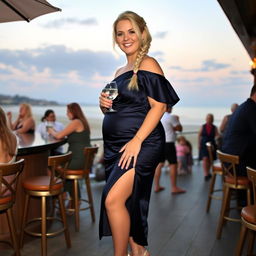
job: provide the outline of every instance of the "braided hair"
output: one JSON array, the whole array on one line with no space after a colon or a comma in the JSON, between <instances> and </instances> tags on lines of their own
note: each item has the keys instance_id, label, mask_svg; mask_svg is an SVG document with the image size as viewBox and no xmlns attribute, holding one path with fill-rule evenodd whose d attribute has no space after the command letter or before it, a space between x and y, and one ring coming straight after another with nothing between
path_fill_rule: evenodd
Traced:
<instances>
[{"instance_id":1,"label":"braided hair","mask_svg":"<svg viewBox=\"0 0 256 256\"><path fill-rule=\"evenodd\" d=\"M148 28L144 19L140 16L134 12L130 11L126 11L122 13L121 13L115 21L113 25L113 45L117 44L116 43L116 27L118 22L122 20L129 20L132 24L136 34L138 36L140 43L140 47L137 55L136 58L133 69L133 76L132 76L128 85L128 89L131 90L138 90L137 75L140 65L143 59L146 55L147 54L151 44L152 38L149 32ZM142 39L142 35L143 33L144 37Z\"/></svg>"}]
</instances>

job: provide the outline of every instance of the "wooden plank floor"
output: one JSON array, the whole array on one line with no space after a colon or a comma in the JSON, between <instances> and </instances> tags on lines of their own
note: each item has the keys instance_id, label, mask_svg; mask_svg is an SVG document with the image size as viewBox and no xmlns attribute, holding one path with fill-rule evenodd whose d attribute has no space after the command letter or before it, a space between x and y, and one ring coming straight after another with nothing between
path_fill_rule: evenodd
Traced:
<instances>
[{"instance_id":1,"label":"wooden plank floor","mask_svg":"<svg viewBox=\"0 0 256 256\"><path fill-rule=\"evenodd\" d=\"M223 256L234 255L235 246L239 236L240 224L236 223L229 223L224 227L221 240L215 240L216 233L217 221L219 216L220 204L220 200L213 200L210 213L206 214L205 209L209 182L204 182L201 166L196 163L193 168L193 173L190 175L178 177L178 184L187 190L187 193L178 195L171 195L169 177L168 173L164 171L161 178L162 183L167 189L157 194L153 192L151 199L149 219L149 249L152 256L216 256ZM80 232L74 232L74 217L68 217L72 242L72 249L66 249L63 235L48 239L48 256L113 256L111 237L106 237L99 241L98 236L98 229L99 209L101 192L105 182L97 183L93 181L92 186L96 211L97 223L92 223L90 218L89 211L82 212L81 217ZM22 251L23 256L40 255L40 239L36 239L26 243ZM9 250L0 251L1 256L7 256L12 255Z\"/></svg>"}]
</instances>

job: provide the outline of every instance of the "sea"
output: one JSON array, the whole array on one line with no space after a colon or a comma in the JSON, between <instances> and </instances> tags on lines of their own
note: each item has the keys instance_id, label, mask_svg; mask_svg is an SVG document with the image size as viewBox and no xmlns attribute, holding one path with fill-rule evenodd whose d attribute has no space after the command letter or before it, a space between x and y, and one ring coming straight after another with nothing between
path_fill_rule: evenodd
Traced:
<instances>
[{"instance_id":1,"label":"sea","mask_svg":"<svg viewBox=\"0 0 256 256\"><path fill-rule=\"evenodd\" d=\"M231 111L227 108L221 107L178 107L178 106L173 109L173 114L178 115L182 124L187 125L197 126L203 124L208 113L212 113L214 116L214 121L217 126L219 125L223 117ZM66 106L32 106L32 110L35 117L42 117L46 109L52 109L56 112L57 117L61 119L66 118ZM90 105L91 106L81 106L88 120L93 119L102 120L104 116L103 115L99 107ZM2 106L6 112L11 111L14 117L18 114L19 106Z\"/></svg>"},{"instance_id":2,"label":"sea","mask_svg":"<svg viewBox=\"0 0 256 256\"><path fill-rule=\"evenodd\" d=\"M221 107L180 107L178 106L173 109L173 114L178 115L183 126L183 130L184 134L188 140L192 143L193 149L193 155L198 156L198 141L197 137L200 126L205 123L206 115L211 112L214 116L214 123L218 128L221 122L221 121L225 115L230 113L230 109ZM102 139L102 132L101 127L104 116L100 110L99 106L86 105L82 107L83 111L90 125L91 129L91 138L98 139ZM57 120L61 122L66 125L69 121L66 115L66 106L32 106L33 115L36 121L36 124L40 123L45 111L48 109L53 109L57 117ZM19 105L15 106L1 106L6 112L11 111L13 116L13 121L18 116L19 110Z\"/></svg>"}]
</instances>

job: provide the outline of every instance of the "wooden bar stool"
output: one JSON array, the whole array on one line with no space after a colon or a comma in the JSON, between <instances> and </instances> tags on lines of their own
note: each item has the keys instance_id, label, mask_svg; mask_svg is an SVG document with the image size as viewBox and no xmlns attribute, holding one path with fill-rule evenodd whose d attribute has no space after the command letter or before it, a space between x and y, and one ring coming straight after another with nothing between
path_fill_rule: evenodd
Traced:
<instances>
[{"instance_id":1,"label":"wooden bar stool","mask_svg":"<svg viewBox=\"0 0 256 256\"><path fill-rule=\"evenodd\" d=\"M215 189L215 183L217 175L221 176L223 179L223 172L222 167L220 163L214 164L213 153L213 147L211 142L207 142L206 145L208 151L210 164L211 165L212 173L212 177L210 183L208 197L206 209L206 212L209 212L211 204L211 200L213 199L220 200L222 199L222 196L218 196L214 194L217 192L223 191L223 189Z\"/></svg>"},{"instance_id":2,"label":"wooden bar stool","mask_svg":"<svg viewBox=\"0 0 256 256\"><path fill-rule=\"evenodd\" d=\"M14 163L2 164L0 164L0 214L6 214L9 228L11 236L12 244L8 241L1 241L9 244L13 247L16 256L20 256L20 252L19 245L17 239L16 229L14 220L13 215L12 206L14 205L15 201L16 192L18 179L21 172L22 172L24 165L24 159L22 159Z\"/></svg>"},{"instance_id":3,"label":"wooden bar stool","mask_svg":"<svg viewBox=\"0 0 256 256\"><path fill-rule=\"evenodd\" d=\"M93 147L85 147L84 150L85 162L84 169L80 170L73 170L69 169L65 171L65 178L73 181L74 208L70 208L67 210L75 213L75 230L79 232L80 220L79 211L84 210L90 209L92 221L95 222L95 216L93 203L93 199L91 189L89 174L93 164L94 158L96 154L98 151L98 147L97 146ZM86 186L88 199L79 199L78 196L78 181L82 179L86 180L85 181ZM80 200L87 203L88 207L79 209L79 200Z\"/></svg>"},{"instance_id":4,"label":"wooden bar stool","mask_svg":"<svg viewBox=\"0 0 256 256\"><path fill-rule=\"evenodd\" d=\"M217 239L220 239L221 237L222 230L224 223L226 220L236 222L241 222L241 218L233 218L229 217L229 213L231 209L230 207L231 195L231 191L246 190L247 192L247 203L251 205L250 191L251 191L250 187L250 182L248 178L243 176L237 176L236 169L236 165L240 164L239 163L239 156L234 155L226 154L218 150L217 149L217 154L220 161L221 161L223 172L224 177L223 190L223 195L221 211L218 224L217 233Z\"/></svg>"},{"instance_id":5,"label":"wooden bar stool","mask_svg":"<svg viewBox=\"0 0 256 256\"><path fill-rule=\"evenodd\" d=\"M63 181L65 174L64 172L71 158L72 154L70 151L69 153L62 155L48 157L48 169L50 172L50 176L37 176L26 179L23 183L23 187L26 193L24 210L23 214L22 223L21 235L20 239L21 247L23 246L24 232L29 235L34 236L41 237L41 256L47 256L47 237L51 237L56 235L64 231L66 242L67 247L70 248L71 244L69 232L66 219L66 215L63 198ZM58 197L59 203L60 208L61 218L51 217L46 216L46 197ZM29 203L30 197L36 197L41 199L41 217L32 219L26 222L29 207ZM56 220L62 222L63 226L61 229L51 233L47 233L47 220ZM39 233L33 232L30 225L37 221L41 221L41 232Z\"/></svg>"},{"instance_id":6,"label":"wooden bar stool","mask_svg":"<svg viewBox=\"0 0 256 256\"><path fill-rule=\"evenodd\" d=\"M253 251L253 247L255 238L256 224L256 170L251 168L247 167L247 175L249 179L252 183L254 204L244 207L241 212L241 218L242 224L240 233L240 237L238 242L236 252L236 256L238 256L242 255L243 248L245 239L248 231L249 231L248 248L247 255L252 255Z\"/></svg>"}]
</instances>

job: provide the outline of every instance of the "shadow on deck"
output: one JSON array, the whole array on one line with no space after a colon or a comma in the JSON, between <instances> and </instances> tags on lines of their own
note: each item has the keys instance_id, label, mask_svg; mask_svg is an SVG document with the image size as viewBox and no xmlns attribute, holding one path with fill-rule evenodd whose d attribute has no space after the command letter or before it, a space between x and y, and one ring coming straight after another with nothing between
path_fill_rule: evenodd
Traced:
<instances>
[{"instance_id":1,"label":"shadow on deck","mask_svg":"<svg viewBox=\"0 0 256 256\"><path fill-rule=\"evenodd\" d=\"M234 255L234 250L239 236L240 224L236 223L227 223L223 230L221 240L216 240L216 230L221 204L221 200L213 200L210 211L207 215L205 211L209 182L204 182L201 166L196 163L193 167L193 173L190 175L178 177L178 185L186 189L188 193L177 195L171 195L169 177L168 173L164 171L161 178L161 183L166 189L158 194L152 192L149 217L149 249L152 256L213 256L223 256ZM48 239L48 256L112 256L113 254L111 237L104 237L100 242L98 238L98 229L99 211L101 192L105 182L98 183L94 182L92 184L97 221L93 224L89 215L89 211L81 212L80 233L74 232L74 216L68 218L72 242L72 248L68 250L65 246L64 236L60 235L54 238ZM25 244L22 250L22 255L40 255L40 238ZM0 251L1 256L7 256L11 255L10 251ZM220 183L219 179L216 183Z\"/></svg>"}]
</instances>

